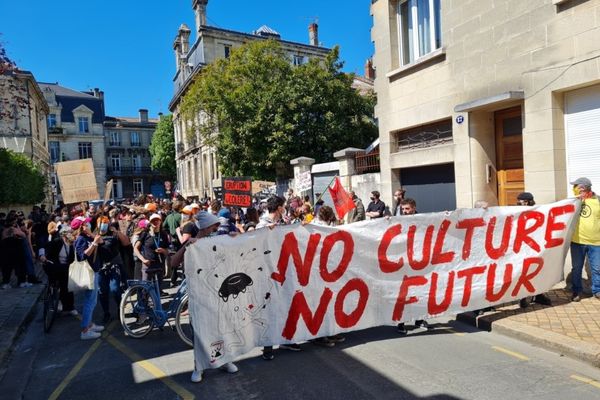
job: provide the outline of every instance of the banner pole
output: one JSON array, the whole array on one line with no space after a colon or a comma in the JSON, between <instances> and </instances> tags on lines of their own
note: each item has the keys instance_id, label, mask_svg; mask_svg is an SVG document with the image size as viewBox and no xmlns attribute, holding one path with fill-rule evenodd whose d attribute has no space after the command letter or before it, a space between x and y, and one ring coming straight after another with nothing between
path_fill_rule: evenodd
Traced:
<instances>
[{"instance_id":1,"label":"banner pole","mask_svg":"<svg viewBox=\"0 0 600 400\"><path fill-rule=\"evenodd\" d=\"M327 190L333 182L338 176L339 175L335 175L331 181L329 183L326 188ZM325 193L325 190L320 194L319 198L315 201L315 205L322 198Z\"/></svg>"}]
</instances>

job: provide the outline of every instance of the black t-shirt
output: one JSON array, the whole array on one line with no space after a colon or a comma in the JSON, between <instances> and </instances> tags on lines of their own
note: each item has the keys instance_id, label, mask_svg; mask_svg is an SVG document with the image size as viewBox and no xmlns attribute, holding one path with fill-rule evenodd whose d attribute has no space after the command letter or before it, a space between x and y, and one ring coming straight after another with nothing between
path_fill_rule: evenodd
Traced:
<instances>
[{"instance_id":1,"label":"black t-shirt","mask_svg":"<svg viewBox=\"0 0 600 400\"><path fill-rule=\"evenodd\" d=\"M141 242L141 252L145 259L150 260L152 264L158 264L162 265L165 259L165 256L155 252L156 248L161 248L168 249L169 245L169 238L167 232L161 230L159 233L152 235L148 232L143 232L138 240Z\"/></svg>"},{"instance_id":2,"label":"black t-shirt","mask_svg":"<svg viewBox=\"0 0 600 400\"><path fill-rule=\"evenodd\" d=\"M383 216L385 212L385 203L382 201L378 201L376 204L373 200L372 202L370 202L366 211L367 213L370 212L378 212L379 216L374 218L384 217Z\"/></svg>"},{"instance_id":3,"label":"black t-shirt","mask_svg":"<svg viewBox=\"0 0 600 400\"><path fill-rule=\"evenodd\" d=\"M192 222L187 222L181 230L182 235L183 234L189 234L192 238L196 237L199 231L198 227Z\"/></svg>"},{"instance_id":4,"label":"black t-shirt","mask_svg":"<svg viewBox=\"0 0 600 400\"><path fill-rule=\"evenodd\" d=\"M103 238L104 243L98 247L98 254L100 258L103 263L107 263L122 264L123 262L120 255L120 249L121 245L119 239L116 235L105 235L101 237Z\"/></svg>"}]
</instances>

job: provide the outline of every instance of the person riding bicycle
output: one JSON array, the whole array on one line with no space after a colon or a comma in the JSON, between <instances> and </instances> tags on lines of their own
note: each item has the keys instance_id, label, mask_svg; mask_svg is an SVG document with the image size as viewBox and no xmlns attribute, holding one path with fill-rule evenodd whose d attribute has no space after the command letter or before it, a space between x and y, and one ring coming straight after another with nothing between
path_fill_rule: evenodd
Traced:
<instances>
[{"instance_id":1,"label":"person riding bicycle","mask_svg":"<svg viewBox=\"0 0 600 400\"><path fill-rule=\"evenodd\" d=\"M49 237L44 248L40 248L39 253L49 283L54 282L58 283L61 303L63 312L75 316L79 315L74 306L74 294L68 291L68 278L69 266L74 260L74 251L72 243L73 242L71 227L65 226L59 231L56 223L50 222L47 229Z\"/></svg>"},{"instance_id":2,"label":"person riding bicycle","mask_svg":"<svg viewBox=\"0 0 600 400\"><path fill-rule=\"evenodd\" d=\"M168 255L169 241L169 236L167 232L161 228L163 218L158 214L152 214L149 220L149 224L147 229L141 233L139 238L134 247L134 254L142 261L142 280L149 280L149 274L157 274L159 280L162 284L162 278L164 273L165 261Z\"/></svg>"}]
</instances>

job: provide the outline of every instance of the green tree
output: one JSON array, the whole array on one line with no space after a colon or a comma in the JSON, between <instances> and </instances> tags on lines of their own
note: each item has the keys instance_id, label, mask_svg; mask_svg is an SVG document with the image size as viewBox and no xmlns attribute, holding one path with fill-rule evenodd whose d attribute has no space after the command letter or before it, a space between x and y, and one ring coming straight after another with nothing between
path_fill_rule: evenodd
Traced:
<instances>
[{"instance_id":1,"label":"green tree","mask_svg":"<svg viewBox=\"0 0 600 400\"><path fill-rule=\"evenodd\" d=\"M161 118L152 137L152 140L149 149L152 157L151 164L152 168L160 171L171 179L175 178L176 174L175 147L174 132L172 117L173 116L170 115L161 117Z\"/></svg>"},{"instance_id":2,"label":"green tree","mask_svg":"<svg viewBox=\"0 0 600 400\"><path fill-rule=\"evenodd\" d=\"M24 155L4 148L0 148L0 205L23 204L29 204L38 203L44 200L45 196L44 189L47 183L46 179L33 162L29 158Z\"/></svg>"},{"instance_id":3,"label":"green tree","mask_svg":"<svg viewBox=\"0 0 600 400\"><path fill-rule=\"evenodd\" d=\"M352 88L353 75L340 72L343 65L339 60L339 49L335 47L324 60L312 59L306 64L297 67L293 67L277 41L253 41L233 51L230 58L218 60L204 69L195 80L183 100L181 108L183 115L201 134L203 140L216 147L221 172L225 175L248 175L257 178L274 179L277 165L289 165L289 160L301 156L309 156L322 163L331 160L335 151L348 147L366 147L377 135L377 129L373 121L374 95L362 96Z\"/></svg>"}]
</instances>

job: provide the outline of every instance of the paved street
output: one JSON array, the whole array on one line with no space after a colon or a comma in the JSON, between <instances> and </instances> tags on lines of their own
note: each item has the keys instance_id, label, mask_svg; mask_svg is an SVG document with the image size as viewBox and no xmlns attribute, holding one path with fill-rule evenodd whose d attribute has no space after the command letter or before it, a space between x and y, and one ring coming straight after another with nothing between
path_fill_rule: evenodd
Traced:
<instances>
[{"instance_id":1,"label":"paved street","mask_svg":"<svg viewBox=\"0 0 600 400\"><path fill-rule=\"evenodd\" d=\"M8 370L0 384L5 399L103 399L107 398L156 399L196 398L201 399L463 399L600 399L600 370L588 365L498 334L481 331L461 323L448 320L436 321L434 331L414 330L406 337L399 337L393 327L382 327L346 334L347 341L331 349L302 344L303 352L277 351L275 360L268 362L262 360L258 349L237 362L241 372L233 376L220 371L208 371L202 384L193 384L189 380L192 363L192 351L186 348L175 333L168 329L153 332L145 339L135 340L125 337L116 321L110 326L108 335L97 341L80 341L78 335L78 320L72 317L58 317L50 334L43 335L38 304L37 315L18 343Z\"/></svg>"}]
</instances>

